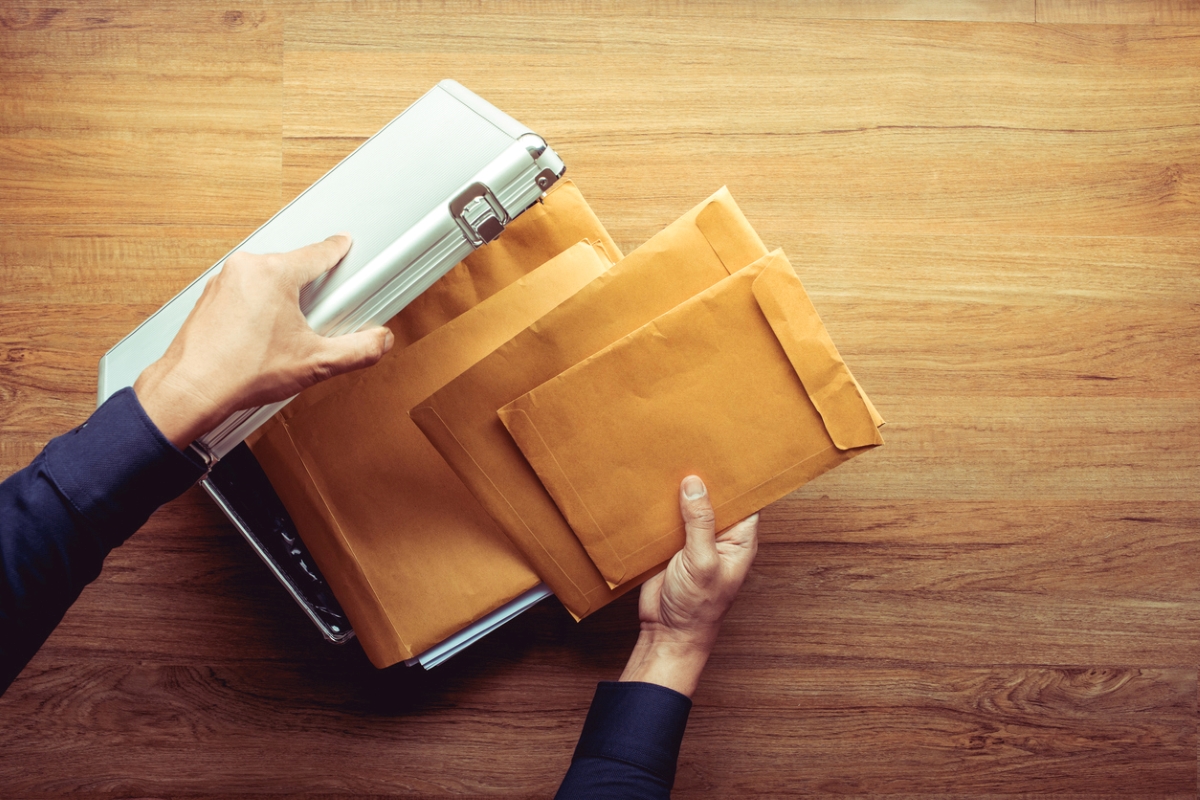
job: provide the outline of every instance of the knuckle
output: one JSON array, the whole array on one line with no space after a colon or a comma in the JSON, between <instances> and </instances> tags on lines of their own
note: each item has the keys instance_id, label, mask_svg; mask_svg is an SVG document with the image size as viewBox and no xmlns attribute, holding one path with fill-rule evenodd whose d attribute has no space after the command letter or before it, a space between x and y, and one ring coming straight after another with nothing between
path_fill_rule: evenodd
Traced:
<instances>
[{"instance_id":1,"label":"knuckle","mask_svg":"<svg viewBox=\"0 0 1200 800\"><path fill-rule=\"evenodd\" d=\"M697 581L707 583L714 579L719 571L720 562L719 557L716 553L705 550L685 550L685 554L688 561L689 571Z\"/></svg>"},{"instance_id":2,"label":"knuckle","mask_svg":"<svg viewBox=\"0 0 1200 800\"><path fill-rule=\"evenodd\" d=\"M376 336L370 343L364 353L368 360L373 361L377 361L383 357L386 353L386 338L383 336Z\"/></svg>"},{"instance_id":3,"label":"knuckle","mask_svg":"<svg viewBox=\"0 0 1200 800\"><path fill-rule=\"evenodd\" d=\"M283 276L287 270L287 261L281 254L269 254L261 258L260 268L272 277L277 279Z\"/></svg>"},{"instance_id":4,"label":"knuckle","mask_svg":"<svg viewBox=\"0 0 1200 800\"><path fill-rule=\"evenodd\" d=\"M268 257L238 251L227 258L221 274L227 276L226 280L232 282L241 287L246 287L270 264Z\"/></svg>"},{"instance_id":5,"label":"knuckle","mask_svg":"<svg viewBox=\"0 0 1200 800\"><path fill-rule=\"evenodd\" d=\"M334 376L336 372L333 364L322 358L317 358L312 361L308 368L308 374L310 385L322 382Z\"/></svg>"},{"instance_id":6,"label":"knuckle","mask_svg":"<svg viewBox=\"0 0 1200 800\"><path fill-rule=\"evenodd\" d=\"M233 266L236 271L245 272L261 268L262 264L269 258L259 255L242 251L238 251L232 255L227 260L227 264Z\"/></svg>"},{"instance_id":7,"label":"knuckle","mask_svg":"<svg viewBox=\"0 0 1200 800\"><path fill-rule=\"evenodd\" d=\"M709 529L715 527L715 512L710 504L706 503L701 504L695 502L690 509L691 523L704 529Z\"/></svg>"}]
</instances>

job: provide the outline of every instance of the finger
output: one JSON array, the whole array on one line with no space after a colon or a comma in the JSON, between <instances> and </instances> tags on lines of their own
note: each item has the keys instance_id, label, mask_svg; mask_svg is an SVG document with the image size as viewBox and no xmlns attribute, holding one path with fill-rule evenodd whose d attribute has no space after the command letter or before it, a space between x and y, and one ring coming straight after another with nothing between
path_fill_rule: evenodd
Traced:
<instances>
[{"instance_id":1,"label":"finger","mask_svg":"<svg viewBox=\"0 0 1200 800\"><path fill-rule=\"evenodd\" d=\"M357 369L368 367L379 361L391 348L394 343L394 334L385 327L380 327L329 338L322 337L317 357L315 379L319 381Z\"/></svg>"},{"instance_id":2,"label":"finger","mask_svg":"<svg viewBox=\"0 0 1200 800\"><path fill-rule=\"evenodd\" d=\"M309 283L334 266L347 254L353 240L348 233L339 233L324 240L292 251L281 256L287 267L289 273L293 275L299 287Z\"/></svg>"},{"instance_id":3,"label":"finger","mask_svg":"<svg viewBox=\"0 0 1200 800\"><path fill-rule=\"evenodd\" d=\"M689 475L681 482L680 493L680 508L685 527L686 536L684 554L694 566L705 570L714 568L718 562L718 554L716 546L715 516L705 484L698 476Z\"/></svg>"},{"instance_id":4,"label":"finger","mask_svg":"<svg viewBox=\"0 0 1200 800\"><path fill-rule=\"evenodd\" d=\"M716 542L742 546L748 546L757 543L757 529L759 518L757 513L717 533Z\"/></svg>"}]
</instances>

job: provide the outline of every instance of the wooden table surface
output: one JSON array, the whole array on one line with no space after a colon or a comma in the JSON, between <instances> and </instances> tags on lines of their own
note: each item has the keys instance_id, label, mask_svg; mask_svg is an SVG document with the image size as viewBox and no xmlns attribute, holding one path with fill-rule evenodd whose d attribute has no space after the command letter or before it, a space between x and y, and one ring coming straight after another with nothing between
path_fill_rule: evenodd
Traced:
<instances>
[{"instance_id":1,"label":"wooden table surface","mask_svg":"<svg viewBox=\"0 0 1200 800\"><path fill-rule=\"evenodd\" d=\"M846 359L887 420L887 446L849 463L763 512L761 552L697 693L676 783L678 798L794 795L1196 797L1198 667L1200 660L1200 29L1198 3L1049 0L616 3L139 3L0 6L0 474L10 474L93 409L97 358L123 335L437 80L452 76L544 135L626 252L724 183L768 243L787 250ZM189 490L121 548L0 703L0 797L378 795L546 797L568 764L596 680L616 677L637 632L634 596L577 625L551 600L436 670L373 670L357 646L327 646L203 492Z\"/></svg>"}]
</instances>

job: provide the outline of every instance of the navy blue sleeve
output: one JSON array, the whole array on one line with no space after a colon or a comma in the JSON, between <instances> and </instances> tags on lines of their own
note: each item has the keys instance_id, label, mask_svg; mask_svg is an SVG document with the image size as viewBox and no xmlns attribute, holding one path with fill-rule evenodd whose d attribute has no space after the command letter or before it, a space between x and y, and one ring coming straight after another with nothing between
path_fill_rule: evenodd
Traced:
<instances>
[{"instance_id":1,"label":"navy blue sleeve","mask_svg":"<svg viewBox=\"0 0 1200 800\"><path fill-rule=\"evenodd\" d=\"M0 483L0 695L6 690L88 584L99 575L104 557L137 530L160 505L179 495L204 473L200 458L181 451L165 438L145 413L131 387L115 393L81 426L50 441L30 465Z\"/></svg>"},{"instance_id":2,"label":"navy blue sleeve","mask_svg":"<svg viewBox=\"0 0 1200 800\"><path fill-rule=\"evenodd\" d=\"M642 798L668 798L673 784L679 751L692 703L685 695L660 685L640 682L601 682L598 686L570 767L556 795L556 800L619 798L636 800Z\"/></svg>"}]
</instances>

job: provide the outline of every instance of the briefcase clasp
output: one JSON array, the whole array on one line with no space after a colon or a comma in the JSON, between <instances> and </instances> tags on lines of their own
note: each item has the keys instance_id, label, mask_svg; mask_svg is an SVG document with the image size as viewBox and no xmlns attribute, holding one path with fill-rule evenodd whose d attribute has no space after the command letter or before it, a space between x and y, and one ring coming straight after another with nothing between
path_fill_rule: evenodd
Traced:
<instances>
[{"instance_id":1,"label":"briefcase clasp","mask_svg":"<svg viewBox=\"0 0 1200 800\"><path fill-rule=\"evenodd\" d=\"M451 214L462 231L467 241L474 247L479 247L497 238L511 220L507 212L491 190L483 184L475 182L450 202L449 207Z\"/></svg>"}]
</instances>

